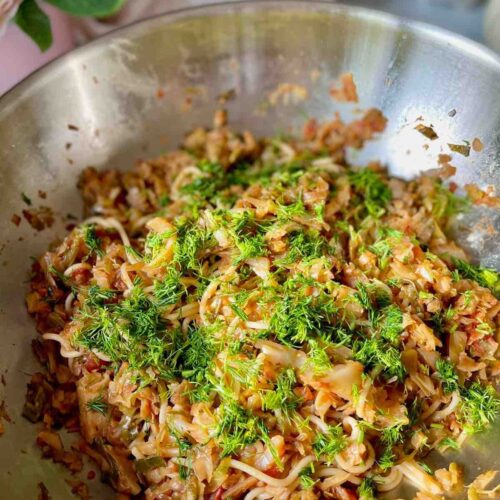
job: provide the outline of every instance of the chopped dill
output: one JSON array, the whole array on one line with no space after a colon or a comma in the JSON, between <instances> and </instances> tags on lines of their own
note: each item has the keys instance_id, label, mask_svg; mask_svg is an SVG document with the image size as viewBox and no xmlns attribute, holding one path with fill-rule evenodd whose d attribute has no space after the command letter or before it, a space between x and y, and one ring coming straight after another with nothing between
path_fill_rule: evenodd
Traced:
<instances>
[{"instance_id":1,"label":"chopped dill","mask_svg":"<svg viewBox=\"0 0 500 500\"><path fill-rule=\"evenodd\" d=\"M384 428L382 432L381 438L383 442L391 446L402 442L404 437L404 433L405 427L402 423L397 423L397 424Z\"/></svg>"},{"instance_id":2,"label":"chopped dill","mask_svg":"<svg viewBox=\"0 0 500 500\"><path fill-rule=\"evenodd\" d=\"M442 386L444 394L449 394L459 389L458 382L458 376L456 372L452 363L444 359L438 359L436 362L436 369L438 374L441 381Z\"/></svg>"},{"instance_id":3,"label":"chopped dill","mask_svg":"<svg viewBox=\"0 0 500 500\"><path fill-rule=\"evenodd\" d=\"M318 374L323 372L331 368L332 364L327 352L324 344L316 339L312 338L308 340L308 345L307 360L305 366L307 368L312 367L313 371Z\"/></svg>"},{"instance_id":4,"label":"chopped dill","mask_svg":"<svg viewBox=\"0 0 500 500\"><path fill-rule=\"evenodd\" d=\"M32 200L23 192L21 194L21 198L24 203L29 206L33 205L32 204Z\"/></svg>"},{"instance_id":5,"label":"chopped dill","mask_svg":"<svg viewBox=\"0 0 500 500\"><path fill-rule=\"evenodd\" d=\"M173 267L167 269L167 274L159 280L154 281L154 294L157 300L159 306L166 306L175 304L181 300L186 293L186 289L181 282L181 274Z\"/></svg>"},{"instance_id":6,"label":"chopped dill","mask_svg":"<svg viewBox=\"0 0 500 500\"><path fill-rule=\"evenodd\" d=\"M325 210L325 203L319 203L314 206L314 212L317 220L321 222L325 221L324 220Z\"/></svg>"},{"instance_id":7,"label":"chopped dill","mask_svg":"<svg viewBox=\"0 0 500 500\"><path fill-rule=\"evenodd\" d=\"M192 220L181 221L177 228L177 239L174 248L174 257L173 262L179 264L182 270L187 271L193 271L197 272L201 269L200 252L213 244L212 235L208 230L201 227Z\"/></svg>"},{"instance_id":8,"label":"chopped dill","mask_svg":"<svg viewBox=\"0 0 500 500\"><path fill-rule=\"evenodd\" d=\"M399 380L403 380L406 372L400 357L400 351L391 345L377 338L368 338L364 340L356 340L354 343L354 359L361 362L367 369L379 367L384 375L388 379L395 377Z\"/></svg>"},{"instance_id":9,"label":"chopped dill","mask_svg":"<svg viewBox=\"0 0 500 500\"><path fill-rule=\"evenodd\" d=\"M500 410L500 401L495 390L492 386L483 386L478 382L474 382L467 388L462 388L461 393L462 400L459 409L459 420L468 434L472 434L483 431L486 427L494 421Z\"/></svg>"},{"instance_id":10,"label":"chopped dill","mask_svg":"<svg viewBox=\"0 0 500 500\"><path fill-rule=\"evenodd\" d=\"M303 490L308 490L312 489L317 482L317 480L313 478L315 471L314 465L315 464L311 463L299 472L300 485Z\"/></svg>"},{"instance_id":11,"label":"chopped dill","mask_svg":"<svg viewBox=\"0 0 500 500\"><path fill-rule=\"evenodd\" d=\"M102 258L104 255L104 251L102 248L102 243L101 239L97 236L94 225L88 224L83 226L82 227L84 240L85 244L91 253L93 252L98 256Z\"/></svg>"},{"instance_id":12,"label":"chopped dill","mask_svg":"<svg viewBox=\"0 0 500 500\"><path fill-rule=\"evenodd\" d=\"M259 257L265 255L267 251L266 243L264 239L263 232L265 225L257 223L253 212L248 210L241 212L227 212L228 219L222 219L222 223L229 226L229 231L237 251L234 260L235 265L241 263L249 259Z\"/></svg>"},{"instance_id":13,"label":"chopped dill","mask_svg":"<svg viewBox=\"0 0 500 500\"><path fill-rule=\"evenodd\" d=\"M403 233L397 231L390 228L385 228L382 232L382 238L378 239L375 243L369 246L368 249L373 253L379 257L379 264L381 269L385 269L388 265L394 244L402 238Z\"/></svg>"},{"instance_id":14,"label":"chopped dill","mask_svg":"<svg viewBox=\"0 0 500 500\"><path fill-rule=\"evenodd\" d=\"M134 257L139 261L143 259L143 257L139 251L131 246L125 246L125 249L126 253Z\"/></svg>"},{"instance_id":15,"label":"chopped dill","mask_svg":"<svg viewBox=\"0 0 500 500\"><path fill-rule=\"evenodd\" d=\"M231 305L230 306L234 312L240 319L244 321L248 321L248 316L239 305L233 302L229 304Z\"/></svg>"},{"instance_id":16,"label":"chopped dill","mask_svg":"<svg viewBox=\"0 0 500 500\"><path fill-rule=\"evenodd\" d=\"M307 215L306 209L301 199L299 199L293 203L288 205L284 205L280 204L278 205L277 216L278 220L282 220L284 221L292 219L296 217L303 217Z\"/></svg>"},{"instance_id":17,"label":"chopped dill","mask_svg":"<svg viewBox=\"0 0 500 500\"><path fill-rule=\"evenodd\" d=\"M374 480L369 477L365 477L361 482L357 489L357 493L359 497L359 500L376 500L375 487Z\"/></svg>"},{"instance_id":18,"label":"chopped dill","mask_svg":"<svg viewBox=\"0 0 500 500\"><path fill-rule=\"evenodd\" d=\"M182 185L181 192L190 196L195 200L206 202L211 201L220 193L220 191L227 187L227 181L223 167L219 163L211 162L207 160L202 160L197 164L198 168L202 173L202 175L196 178L190 183L183 186Z\"/></svg>"},{"instance_id":19,"label":"chopped dill","mask_svg":"<svg viewBox=\"0 0 500 500\"><path fill-rule=\"evenodd\" d=\"M385 208L392 198L392 193L390 189L376 172L368 168L358 170L349 172L349 179L358 194L362 197L367 214L372 216L378 218L385 212Z\"/></svg>"},{"instance_id":20,"label":"chopped dill","mask_svg":"<svg viewBox=\"0 0 500 500\"><path fill-rule=\"evenodd\" d=\"M175 234L176 230L169 230L159 233L150 232L146 237L145 246L145 257L146 261L150 262L156 259L161 252L165 246L166 240Z\"/></svg>"},{"instance_id":21,"label":"chopped dill","mask_svg":"<svg viewBox=\"0 0 500 500\"><path fill-rule=\"evenodd\" d=\"M100 288L98 285L92 285L86 290L87 294L86 303L87 307L96 307L101 306L112 299L116 296L116 291L113 290Z\"/></svg>"},{"instance_id":22,"label":"chopped dill","mask_svg":"<svg viewBox=\"0 0 500 500\"><path fill-rule=\"evenodd\" d=\"M459 196L450 191L448 187L444 186L441 181L437 181L432 207L432 215L438 219L445 217L447 218L466 211L470 206L470 202L467 198Z\"/></svg>"},{"instance_id":23,"label":"chopped dill","mask_svg":"<svg viewBox=\"0 0 500 500\"><path fill-rule=\"evenodd\" d=\"M296 377L293 369L287 368L278 375L275 386L272 390L267 390L263 391L261 396L262 400L262 409L265 411L269 410L273 411L280 410L286 419L290 420L293 412L298 406L302 400L293 391L296 381Z\"/></svg>"},{"instance_id":24,"label":"chopped dill","mask_svg":"<svg viewBox=\"0 0 500 500\"><path fill-rule=\"evenodd\" d=\"M432 476L434 476L434 472L426 463L422 462L417 462L420 467L428 474Z\"/></svg>"},{"instance_id":25,"label":"chopped dill","mask_svg":"<svg viewBox=\"0 0 500 500\"><path fill-rule=\"evenodd\" d=\"M494 270L471 264L463 260L456 258L452 258L454 266L455 264L456 269L462 278L474 280L482 286L491 290L497 298L500 297L500 274Z\"/></svg>"},{"instance_id":26,"label":"chopped dill","mask_svg":"<svg viewBox=\"0 0 500 500\"><path fill-rule=\"evenodd\" d=\"M235 243L239 253L235 259L235 263L243 262L249 259L258 257L262 256L266 254L266 244L263 236L259 234L254 235L242 235L236 238Z\"/></svg>"},{"instance_id":27,"label":"chopped dill","mask_svg":"<svg viewBox=\"0 0 500 500\"><path fill-rule=\"evenodd\" d=\"M326 240L318 231L312 229L308 230L293 231L289 236L288 245L288 251L285 257L282 258L275 262L277 265L291 265L301 261L307 262L307 261L321 257L329 252L329 247Z\"/></svg>"},{"instance_id":28,"label":"chopped dill","mask_svg":"<svg viewBox=\"0 0 500 500\"><path fill-rule=\"evenodd\" d=\"M327 464L331 464L334 462L336 455L344 450L347 445L347 440L344 434L342 426L340 424L333 426L328 426L328 429L326 433L317 433L314 439L312 447L317 459L324 458Z\"/></svg>"},{"instance_id":29,"label":"chopped dill","mask_svg":"<svg viewBox=\"0 0 500 500\"><path fill-rule=\"evenodd\" d=\"M158 202L161 207L166 207L171 201L171 199L169 195L165 193L164 193L158 197Z\"/></svg>"},{"instance_id":30,"label":"chopped dill","mask_svg":"<svg viewBox=\"0 0 500 500\"><path fill-rule=\"evenodd\" d=\"M70 280L70 278L64 274L65 273L59 271L52 265L50 265L48 269L49 273L53 276L58 278L63 284L67 284Z\"/></svg>"},{"instance_id":31,"label":"chopped dill","mask_svg":"<svg viewBox=\"0 0 500 500\"><path fill-rule=\"evenodd\" d=\"M458 451L460 448L460 446L456 440L450 437L446 437L439 442L439 448L449 448L453 450Z\"/></svg>"},{"instance_id":32,"label":"chopped dill","mask_svg":"<svg viewBox=\"0 0 500 500\"><path fill-rule=\"evenodd\" d=\"M402 281L398 278L391 278L387 280L386 283L389 287L396 287L400 286L401 282Z\"/></svg>"},{"instance_id":33,"label":"chopped dill","mask_svg":"<svg viewBox=\"0 0 500 500\"><path fill-rule=\"evenodd\" d=\"M156 298L149 297L140 286L136 285L125 299L117 303L107 301L112 297L108 292L94 288L87 298L81 313L81 319L84 326L74 337L74 342L91 350L96 350L116 361L127 361L131 369L140 370L152 367L160 377L167 379L183 376L189 380L200 382L200 374L208 365L214 352L211 348L210 337L195 327L190 327L186 336L177 329L169 329L161 314L161 310Z\"/></svg>"},{"instance_id":34,"label":"chopped dill","mask_svg":"<svg viewBox=\"0 0 500 500\"><path fill-rule=\"evenodd\" d=\"M396 458L391 445L386 445L383 450L382 454L378 457L377 462L378 466L384 471L388 470L395 465Z\"/></svg>"},{"instance_id":35,"label":"chopped dill","mask_svg":"<svg viewBox=\"0 0 500 500\"><path fill-rule=\"evenodd\" d=\"M333 320L333 315L337 310L327 295L319 295L317 298L310 295L305 295L302 287L292 289L289 281L287 290L286 288L276 306L270 321L270 329L283 344L288 345L295 345L304 343L310 338L321 334ZM296 282L293 283L297 286Z\"/></svg>"},{"instance_id":36,"label":"chopped dill","mask_svg":"<svg viewBox=\"0 0 500 500\"><path fill-rule=\"evenodd\" d=\"M228 401L223 405L216 431L216 438L221 449L221 457L232 455L241 450L245 446L253 443L262 437L262 434L267 432L263 423L259 418L253 415L250 411L243 408L233 401Z\"/></svg>"},{"instance_id":37,"label":"chopped dill","mask_svg":"<svg viewBox=\"0 0 500 500\"><path fill-rule=\"evenodd\" d=\"M86 405L89 410L92 411L106 415L106 414L108 410L108 405L104 399L102 395L99 396L89 401L88 401Z\"/></svg>"},{"instance_id":38,"label":"chopped dill","mask_svg":"<svg viewBox=\"0 0 500 500\"><path fill-rule=\"evenodd\" d=\"M402 331L403 323L403 312L396 306L392 304L384 308L379 321L380 336L392 344L398 344L400 339L400 335Z\"/></svg>"}]
</instances>

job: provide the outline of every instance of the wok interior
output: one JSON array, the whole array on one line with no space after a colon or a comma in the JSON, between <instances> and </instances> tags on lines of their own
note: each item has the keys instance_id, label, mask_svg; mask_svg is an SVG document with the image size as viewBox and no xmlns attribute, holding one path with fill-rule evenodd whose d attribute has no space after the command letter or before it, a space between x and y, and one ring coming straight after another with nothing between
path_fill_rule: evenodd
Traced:
<instances>
[{"instance_id":1,"label":"wok interior","mask_svg":"<svg viewBox=\"0 0 500 500\"><path fill-rule=\"evenodd\" d=\"M28 375L39 369L28 346L36 331L24 308L25 279L30 267L30 256L39 254L56 238L64 234L63 216L71 212L79 217L81 208L76 187L77 175L85 166L128 168L136 159L153 156L177 145L185 133L197 125L209 125L222 95L234 90L235 97L225 104L234 130L248 129L260 136L298 131L308 116L326 120L337 110L347 119L357 113L353 106L336 104L329 96L329 87L343 71L353 72L360 97L359 108L380 107L390 122L384 135L360 152L352 152L352 161L357 165L376 158L387 164L393 174L408 178L436 165L437 154L449 144L480 137L486 150L472 158L456 157L457 183L497 184L500 159L500 63L492 56L466 41L371 12L312 2L254 3L208 7L167 15L122 30L69 54L25 81L0 101L0 201L3 213L0 223L0 280L1 368L5 372L6 386L2 388L9 415L13 418L0 442L0 480L5 498L34 497L37 483L43 481L55 498L70 497L66 470L40 458L40 451L33 445L36 428L20 417ZM498 217L487 211L471 212L458 227L457 238L485 265L500 266L494 237L473 228L478 218L487 217L498 228ZM497 426L468 444L457 460L467 463L467 481L480 471L500 466L493 442ZM38 234L24 221L16 228L10 217L24 208L21 191L31 197L36 205L49 205L56 213L56 225ZM285 82L306 90L308 98L278 98L275 106L268 99ZM424 149L427 140L413 128L420 116L437 131L439 138ZM111 497L111 491L97 483L92 491L98 497ZM38 199L38 189L47 192L47 200ZM409 495L403 487L395 496ZM443 458L433 457L436 464Z\"/></svg>"}]
</instances>

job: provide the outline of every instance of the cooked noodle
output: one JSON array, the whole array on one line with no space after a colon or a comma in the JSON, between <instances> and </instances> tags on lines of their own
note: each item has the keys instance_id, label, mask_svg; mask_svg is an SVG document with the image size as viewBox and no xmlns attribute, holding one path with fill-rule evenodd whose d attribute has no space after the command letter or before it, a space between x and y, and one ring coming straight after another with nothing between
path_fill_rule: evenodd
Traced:
<instances>
[{"instance_id":1,"label":"cooked noodle","mask_svg":"<svg viewBox=\"0 0 500 500\"><path fill-rule=\"evenodd\" d=\"M154 500L172 499L364 498L395 489L404 477L427 495L443 495L445 473L433 475L418 460L430 449L457 448L471 433L483 430L495 417L499 406L492 386L500 373L497 353L500 280L495 272L468 263L464 252L445 234L453 214L465 203L433 175L406 182L390 177L377 162L358 170L347 164L346 147L357 148L385 127L381 112L371 110L350 125L337 118L326 124L307 122L303 138L255 140L250 133L235 134L219 121L213 130L198 129L187 137L184 149L141 163L130 172L85 170L80 183L87 213L104 215L89 217L35 263L27 305L42 335L43 348L35 349L50 372L44 381L38 373L30 383L31 411L51 436L55 427L77 428L77 413L82 439L76 447L97 462L118 493Z\"/></svg>"}]
</instances>

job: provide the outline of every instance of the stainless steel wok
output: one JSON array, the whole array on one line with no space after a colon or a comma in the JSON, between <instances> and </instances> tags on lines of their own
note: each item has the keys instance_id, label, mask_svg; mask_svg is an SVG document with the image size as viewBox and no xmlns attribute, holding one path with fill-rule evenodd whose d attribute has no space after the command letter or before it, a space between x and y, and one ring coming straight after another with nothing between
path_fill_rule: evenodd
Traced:
<instances>
[{"instance_id":1,"label":"stainless steel wok","mask_svg":"<svg viewBox=\"0 0 500 500\"><path fill-rule=\"evenodd\" d=\"M175 12L122 29L73 52L37 72L0 99L0 371L5 374L6 386L0 386L0 394L12 419L0 441L0 498L13 499L35 498L37 482L44 481L54 499L70 498L67 470L43 459L34 444L35 427L20 417L28 375L38 368L29 348L35 329L23 306L30 256L40 254L55 237L64 235L62 218L69 213L80 215L81 206L76 188L77 175L85 166L128 168L136 159L154 155L178 144L184 133L197 124L209 124L220 94L234 89L236 97L227 103L231 122L236 129L250 129L260 135L295 130L308 115L328 119L336 109L346 116L353 111L349 106L334 104L327 92L339 73L353 71L360 95L360 107L380 106L389 119L389 128L382 138L352 157L356 164L376 157L387 163L394 174L407 177L434 166L438 151L448 152L447 144L480 137L486 149L467 158L456 154L457 183L500 184L500 62L493 54L472 42L436 29L367 10L344 7L329 3L288 1L231 3ZM449 454L445 460L457 459L467 465L467 480L483 469L500 468L499 425L470 442L460 455ZM497 238L486 233L474 213L463 220L457 237L484 264L500 266ZM24 221L17 227L10 218L24 209L21 192L32 198L34 206L48 205L56 211L56 224L50 229L37 233ZM305 87L309 98L269 107L268 96L283 82ZM434 127L440 138L431 142L413 129L419 116ZM112 497L111 491L94 480L96 497ZM481 210L481 214L498 227L498 215ZM399 497L413 498L407 486L398 492ZM37 195L39 189L48 193L45 201Z\"/></svg>"}]
</instances>

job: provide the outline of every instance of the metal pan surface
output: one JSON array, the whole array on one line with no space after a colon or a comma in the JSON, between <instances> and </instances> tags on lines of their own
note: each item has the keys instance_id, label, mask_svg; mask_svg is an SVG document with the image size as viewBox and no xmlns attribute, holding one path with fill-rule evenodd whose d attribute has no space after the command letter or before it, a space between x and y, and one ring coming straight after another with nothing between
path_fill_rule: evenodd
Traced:
<instances>
[{"instance_id":1,"label":"metal pan surface","mask_svg":"<svg viewBox=\"0 0 500 500\"><path fill-rule=\"evenodd\" d=\"M436 165L437 152L451 144L478 137L485 145L484 151L468 158L457 156L457 184L500 185L500 60L481 46L440 30L373 11L314 1L249 1L206 6L174 12L121 29L67 55L35 73L0 100L0 368L7 384L0 386L0 395L11 418L0 441L0 497L12 499L35 498L38 483L43 480L53 498L71 498L67 470L42 459L34 443L36 428L20 416L29 374L39 369L29 348L36 329L25 311L24 297L31 256L39 254L55 239L64 235L64 218L69 213L80 216L81 206L76 186L79 172L86 166L128 168L136 159L152 156L177 145L185 132L198 125L209 125L221 94L233 89L237 97L226 104L232 126L262 135L298 129L307 115L326 120L338 109L344 116L353 112L352 108L340 106L328 97L329 87L343 71L353 72L360 96L360 108L380 106L390 123L382 137L352 159L356 164L375 157L388 164L392 173L407 178ZM468 215L457 229L457 238L482 264L500 268L498 239L476 223L483 216L498 230L500 224L498 215L484 210ZM488 432L470 441L460 454L431 458L437 463L457 460L466 464L468 482L482 470L500 468L499 423ZM24 221L17 227L11 217L26 208L20 193L25 192L36 206L47 205L53 209L56 223L50 228L37 233ZM268 96L284 82L305 87L308 97L270 107ZM418 117L434 127L440 137L424 150L425 138L414 129ZM92 490L96 498L112 498L112 491L98 483ZM404 485L394 497L412 498L411 489ZM48 193L46 199L39 199L38 190Z\"/></svg>"}]
</instances>

